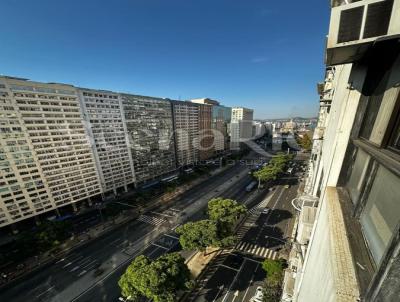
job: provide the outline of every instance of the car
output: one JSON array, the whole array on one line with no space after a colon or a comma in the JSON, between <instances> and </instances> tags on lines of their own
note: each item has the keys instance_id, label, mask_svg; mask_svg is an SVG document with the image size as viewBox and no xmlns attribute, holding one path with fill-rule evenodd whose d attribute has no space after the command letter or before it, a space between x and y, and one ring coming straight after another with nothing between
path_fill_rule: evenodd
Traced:
<instances>
[{"instance_id":1,"label":"car","mask_svg":"<svg viewBox=\"0 0 400 302\"><path fill-rule=\"evenodd\" d=\"M258 286L256 289L255 295L250 299L250 302L263 302L263 296L264 298L263 289L261 286Z\"/></svg>"},{"instance_id":2,"label":"car","mask_svg":"<svg viewBox=\"0 0 400 302\"><path fill-rule=\"evenodd\" d=\"M267 214L271 211L270 210L269 208L265 208L262 212L263 214Z\"/></svg>"},{"instance_id":3,"label":"car","mask_svg":"<svg viewBox=\"0 0 400 302\"><path fill-rule=\"evenodd\" d=\"M285 185L284 188L287 189L291 186L288 185Z\"/></svg>"}]
</instances>

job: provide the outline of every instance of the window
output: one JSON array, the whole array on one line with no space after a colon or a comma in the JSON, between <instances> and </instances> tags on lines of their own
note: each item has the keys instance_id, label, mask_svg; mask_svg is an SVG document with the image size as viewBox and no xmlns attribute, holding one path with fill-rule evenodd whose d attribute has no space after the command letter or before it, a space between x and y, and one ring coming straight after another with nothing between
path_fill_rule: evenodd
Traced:
<instances>
[{"instance_id":1,"label":"window","mask_svg":"<svg viewBox=\"0 0 400 302\"><path fill-rule=\"evenodd\" d=\"M350 196L352 200L353 204L357 204L359 199L363 184L369 161L370 161L370 156L365 152L361 149L358 149L356 159L354 163L350 177L347 184Z\"/></svg>"},{"instance_id":2,"label":"window","mask_svg":"<svg viewBox=\"0 0 400 302\"><path fill-rule=\"evenodd\" d=\"M389 149L391 150L399 153L400 151L400 111L399 111L396 116L396 123L392 132L391 135L388 146ZM399 98L400 100L400 95Z\"/></svg>"},{"instance_id":3,"label":"window","mask_svg":"<svg viewBox=\"0 0 400 302\"><path fill-rule=\"evenodd\" d=\"M367 199L367 202L360 218L361 224L363 228L364 234L372 255L378 265L385 251L391 240L392 235L399 221L400 215L400 202L399 204L400 189L399 185L400 179L381 165L378 170Z\"/></svg>"}]
</instances>

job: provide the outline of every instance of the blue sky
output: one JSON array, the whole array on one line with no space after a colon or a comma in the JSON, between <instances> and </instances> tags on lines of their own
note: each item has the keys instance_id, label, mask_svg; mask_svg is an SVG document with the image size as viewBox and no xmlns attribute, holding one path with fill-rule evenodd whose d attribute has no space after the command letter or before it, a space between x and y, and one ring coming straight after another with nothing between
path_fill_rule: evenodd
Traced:
<instances>
[{"instance_id":1,"label":"blue sky","mask_svg":"<svg viewBox=\"0 0 400 302\"><path fill-rule=\"evenodd\" d=\"M313 0L308 1L194 0L107 0L63 0L2 0L0 24L0 74L23 77L38 81L68 83L83 87L96 88L183 100L192 98L209 97L218 100L227 106L244 106L255 109L255 118L272 118L300 116L310 117L317 115L318 99L315 83L323 79L323 64L325 37L328 29L329 1Z\"/></svg>"}]
</instances>

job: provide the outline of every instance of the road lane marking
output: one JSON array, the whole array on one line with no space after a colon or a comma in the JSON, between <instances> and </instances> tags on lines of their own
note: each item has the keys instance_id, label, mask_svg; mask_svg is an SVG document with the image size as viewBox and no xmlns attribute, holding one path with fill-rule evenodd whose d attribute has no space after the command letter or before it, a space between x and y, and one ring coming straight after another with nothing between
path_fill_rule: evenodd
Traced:
<instances>
[{"instance_id":1,"label":"road lane marking","mask_svg":"<svg viewBox=\"0 0 400 302\"><path fill-rule=\"evenodd\" d=\"M250 287L253 282L255 274L256 270L257 271L259 264L257 264L257 266L255 270L254 269L254 274L253 274L251 279L249 283L249 285L246 290L243 297L242 302L244 302L246 298L247 293L248 293Z\"/></svg>"},{"instance_id":2,"label":"road lane marking","mask_svg":"<svg viewBox=\"0 0 400 302\"><path fill-rule=\"evenodd\" d=\"M217 266L222 267L223 267L228 269L236 271L236 272L239 271L239 270L228 266L223 264L221 264Z\"/></svg>"},{"instance_id":3,"label":"road lane marking","mask_svg":"<svg viewBox=\"0 0 400 302\"><path fill-rule=\"evenodd\" d=\"M178 237L167 234L163 235L174 239L180 240L179 239Z\"/></svg>"},{"instance_id":4,"label":"road lane marking","mask_svg":"<svg viewBox=\"0 0 400 302\"><path fill-rule=\"evenodd\" d=\"M69 271L72 272L73 272L77 270L77 268L78 270L80 266L76 266L71 270Z\"/></svg>"},{"instance_id":5,"label":"road lane marking","mask_svg":"<svg viewBox=\"0 0 400 302\"><path fill-rule=\"evenodd\" d=\"M72 264L72 262L71 262L67 263L67 264L62 267L65 268Z\"/></svg>"},{"instance_id":6,"label":"road lane marking","mask_svg":"<svg viewBox=\"0 0 400 302\"><path fill-rule=\"evenodd\" d=\"M88 272L85 270L82 271L82 272L78 274L78 277L81 277L82 276L86 273Z\"/></svg>"},{"instance_id":7,"label":"road lane marking","mask_svg":"<svg viewBox=\"0 0 400 302\"><path fill-rule=\"evenodd\" d=\"M238 276L242 270L247 260L245 258L241 265L235 276L234 280L231 283L229 287L227 292L221 302L225 302L225 301L227 297L230 292L233 285L236 281L238 277Z\"/></svg>"},{"instance_id":8,"label":"road lane marking","mask_svg":"<svg viewBox=\"0 0 400 302\"><path fill-rule=\"evenodd\" d=\"M167 250L169 249L165 247L157 244L156 243L152 243L152 245L153 245L160 248Z\"/></svg>"},{"instance_id":9,"label":"road lane marking","mask_svg":"<svg viewBox=\"0 0 400 302\"><path fill-rule=\"evenodd\" d=\"M52 286L46 290L35 297L38 298L43 295L47 293L53 289L55 287L53 286Z\"/></svg>"},{"instance_id":10,"label":"road lane marking","mask_svg":"<svg viewBox=\"0 0 400 302\"><path fill-rule=\"evenodd\" d=\"M176 216L165 214L166 213L162 213L151 211L150 213L163 216L170 217L174 218Z\"/></svg>"}]
</instances>

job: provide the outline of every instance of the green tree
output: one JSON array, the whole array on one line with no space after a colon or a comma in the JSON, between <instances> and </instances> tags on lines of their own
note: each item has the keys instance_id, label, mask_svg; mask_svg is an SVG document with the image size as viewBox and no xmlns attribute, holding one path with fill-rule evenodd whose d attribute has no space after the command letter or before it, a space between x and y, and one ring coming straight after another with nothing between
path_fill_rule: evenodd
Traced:
<instances>
[{"instance_id":1,"label":"green tree","mask_svg":"<svg viewBox=\"0 0 400 302\"><path fill-rule=\"evenodd\" d=\"M312 147L313 142L312 141L310 136L312 136L307 132L303 134L303 135L298 141L301 147L305 150L310 151Z\"/></svg>"},{"instance_id":2,"label":"green tree","mask_svg":"<svg viewBox=\"0 0 400 302\"><path fill-rule=\"evenodd\" d=\"M189 222L181 226L176 229L176 233L180 235L179 240L181 245L183 249L188 250L195 250L205 252L206 248L211 246L217 247L219 241L216 223L210 220L202 220L195 222Z\"/></svg>"},{"instance_id":3,"label":"green tree","mask_svg":"<svg viewBox=\"0 0 400 302\"><path fill-rule=\"evenodd\" d=\"M277 178L278 172L277 168L274 166L268 165L253 173L253 176L257 178L259 183L258 185L260 188L261 181L266 182L273 180L274 180Z\"/></svg>"},{"instance_id":4,"label":"green tree","mask_svg":"<svg viewBox=\"0 0 400 302\"><path fill-rule=\"evenodd\" d=\"M228 237L233 235L233 228L239 217L247 212L246 206L241 204L236 201L229 199L217 198L213 198L208 203L208 213L209 219L217 223L217 227L219 234L219 238L225 238L228 240L232 240Z\"/></svg>"},{"instance_id":5,"label":"green tree","mask_svg":"<svg viewBox=\"0 0 400 302\"><path fill-rule=\"evenodd\" d=\"M277 285L269 284L267 280L266 282L266 286L264 290L264 294L263 299L264 302L279 302L282 294L282 289L281 285Z\"/></svg>"},{"instance_id":6,"label":"green tree","mask_svg":"<svg viewBox=\"0 0 400 302\"><path fill-rule=\"evenodd\" d=\"M166 254L153 261L143 255L136 257L121 277L118 283L121 289L122 295L131 299L129 300L138 301L142 295L155 302L173 302L177 300L176 295L179 290L189 289L192 284L190 277L190 272L185 263L183 258L177 253Z\"/></svg>"},{"instance_id":7,"label":"green tree","mask_svg":"<svg viewBox=\"0 0 400 302\"><path fill-rule=\"evenodd\" d=\"M267 279L268 283L270 286L275 285L280 285L283 279L284 269L287 267L286 260L282 259L274 260L269 259L265 259L262 264L262 268L266 271L267 275Z\"/></svg>"}]
</instances>

